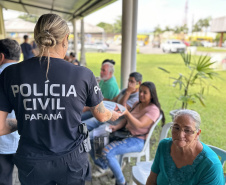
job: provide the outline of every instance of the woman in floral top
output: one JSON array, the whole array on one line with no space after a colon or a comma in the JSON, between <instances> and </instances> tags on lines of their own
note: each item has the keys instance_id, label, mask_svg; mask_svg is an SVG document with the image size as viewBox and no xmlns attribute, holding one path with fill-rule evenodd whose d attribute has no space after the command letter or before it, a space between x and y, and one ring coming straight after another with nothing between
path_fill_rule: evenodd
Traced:
<instances>
[{"instance_id":1,"label":"woman in floral top","mask_svg":"<svg viewBox=\"0 0 226 185\"><path fill-rule=\"evenodd\" d=\"M201 120L200 116L197 112L190 110L181 110L177 112L174 118L173 124L171 128L172 132L172 138L163 139L159 144L155 158L146 185L211 185L223 185L225 184L223 172L222 165L218 157L208 146L203 143L199 141L199 136L201 132L200 126Z\"/></svg>"}]
</instances>

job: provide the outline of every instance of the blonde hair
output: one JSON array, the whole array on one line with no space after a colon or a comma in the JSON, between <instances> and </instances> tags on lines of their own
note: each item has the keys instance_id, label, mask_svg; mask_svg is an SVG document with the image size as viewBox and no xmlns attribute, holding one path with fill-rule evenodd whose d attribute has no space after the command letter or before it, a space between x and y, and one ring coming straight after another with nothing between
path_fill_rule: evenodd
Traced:
<instances>
[{"instance_id":1,"label":"blonde hair","mask_svg":"<svg viewBox=\"0 0 226 185\"><path fill-rule=\"evenodd\" d=\"M39 19L34 29L34 38L39 48L39 52L40 60L46 50L48 54L48 64L46 74L46 78L48 81L48 73L50 61L49 52L49 48L55 47L58 44L62 42L66 35L70 33L69 28L65 20L60 17L59 15L53 14L49 13L51 14L43 14Z\"/></svg>"}]
</instances>

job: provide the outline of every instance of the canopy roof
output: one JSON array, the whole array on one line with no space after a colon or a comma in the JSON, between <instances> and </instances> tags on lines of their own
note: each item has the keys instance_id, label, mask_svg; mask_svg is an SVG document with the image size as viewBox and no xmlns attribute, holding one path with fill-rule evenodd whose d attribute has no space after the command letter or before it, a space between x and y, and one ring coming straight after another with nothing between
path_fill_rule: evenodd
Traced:
<instances>
[{"instance_id":1,"label":"canopy roof","mask_svg":"<svg viewBox=\"0 0 226 185\"><path fill-rule=\"evenodd\" d=\"M35 23L30 22L19 18L15 18L13 19L9 19L4 21L5 25L5 28L6 32L10 33L14 32L19 33L33 33L34 31ZM103 33L104 31L104 29L94 25L89 24L84 22L84 27L85 33ZM77 33L80 33L81 29L81 22L79 21L77 21L76 24ZM68 25L69 25L70 32L73 33L73 27L71 23L69 21Z\"/></svg>"},{"instance_id":2,"label":"canopy roof","mask_svg":"<svg viewBox=\"0 0 226 185\"><path fill-rule=\"evenodd\" d=\"M9 19L4 21L5 25L5 29L9 34L9 32L24 33L34 32L35 23L29 22L19 18L15 18L13 19Z\"/></svg>"},{"instance_id":3,"label":"canopy roof","mask_svg":"<svg viewBox=\"0 0 226 185\"><path fill-rule=\"evenodd\" d=\"M212 32L222 32L226 33L226 16L224 17L220 17L212 20L211 29Z\"/></svg>"},{"instance_id":4,"label":"canopy roof","mask_svg":"<svg viewBox=\"0 0 226 185\"><path fill-rule=\"evenodd\" d=\"M25 12L29 14L40 15L47 13L55 13L59 15L65 19L66 20L70 21L75 18L78 19L87 15L107 5L116 1L117 0L0 0L0 4L3 8L8 9Z\"/></svg>"}]
</instances>

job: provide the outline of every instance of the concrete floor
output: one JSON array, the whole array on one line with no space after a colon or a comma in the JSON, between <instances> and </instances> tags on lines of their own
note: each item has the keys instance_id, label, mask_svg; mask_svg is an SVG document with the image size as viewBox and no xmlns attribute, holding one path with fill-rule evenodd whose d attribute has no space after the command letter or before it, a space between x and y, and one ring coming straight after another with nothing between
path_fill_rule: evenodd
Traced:
<instances>
[{"instance_id":1,"label":"concrete floor","mask_svg":"<svg viewBox=\"0 0 226 185\"><path fill-rule=\"evenodd\" d=\"M93 177L92 180L93 181L87 181L85 185L114 185L115 183L115 178L112 178L113 174L111 173L110 173L98 178ZM126 163L126 165L123 170L123 172L127 182L131 182L129 183L130 185L135 184L132 181L131 174L132 170L132 166L133 162L131 163ZM13 177L13 185L21 185L18 178L18 172L16 167L14 168ZM92 167L92 172L94 173L96 171L95 167ZM134 163L135 165L135 162Z\"/></svg>"}]
</instances>

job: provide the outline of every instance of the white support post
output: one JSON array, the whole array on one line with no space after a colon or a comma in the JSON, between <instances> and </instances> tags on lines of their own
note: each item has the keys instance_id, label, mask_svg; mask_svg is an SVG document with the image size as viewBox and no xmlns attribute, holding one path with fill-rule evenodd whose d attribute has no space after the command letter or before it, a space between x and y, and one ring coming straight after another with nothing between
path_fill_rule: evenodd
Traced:
<instances>
[{"instance_id":1,"label":"white support post","mask_svg":"<svg viewBox=\"0 0 226 185\"><path fill-rule=\"evenodd\" d=\"M76 19L73 19L72 21L73 25L73 29L74 41L74 51L77 56L77 50L78 52L77 45L77 34L76 23Z\"/></svg>"},{"instance_id":2,"label":"white support post","mask_svg":"<svg viewBox=\"0 0 226 185\"><path fill-rule=\"evenodd\" d=\"M132 39L131 41L132 35L132 1L130 0L123 0L122 3L122 40L121 59L121 89L123 89L127 87L129 74L130 74L131 66L131 49Z\"/></svg>"},{"instance_id":3,"label":"white support post","mask_svg":"<svg viewBox=\"0 0 226 185\"><path fill-rule=\"evenodd\" d=\"M80 61L82 66L86 66L85 51L84 45L85 41L84 26L84 20L82 17L81 22L81 46Z\"/></svg>"},{"instance_id":4,"label":"white support post","mask_svg":"<svg viewBox=\"0 0 226 185\"><path fill-rule=\"evenodd\" d=\"M133 7L132 18L133 16L132 21L132 39L131 56L131 72L136 72L136 60L137 55L136 51L137 39L137 24L138 8L138 0L132 0L133 2Z\"/></svg>"},{"instance_id":5,"label":"white support post","mask_svg":"<svg viewBox=\"0 0 226 185\"><path fill-rule=\"evenodd\" d=\"M5 29L3 15L3 9L1 5L0 7L0 39L4 39L5 37Z\"/></svg>"}]
</instances>

